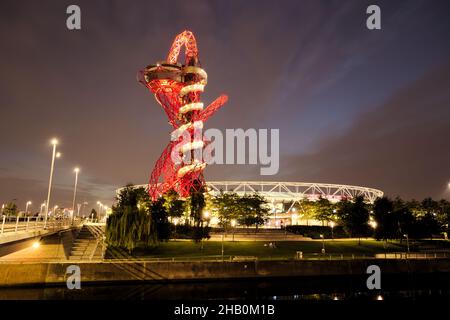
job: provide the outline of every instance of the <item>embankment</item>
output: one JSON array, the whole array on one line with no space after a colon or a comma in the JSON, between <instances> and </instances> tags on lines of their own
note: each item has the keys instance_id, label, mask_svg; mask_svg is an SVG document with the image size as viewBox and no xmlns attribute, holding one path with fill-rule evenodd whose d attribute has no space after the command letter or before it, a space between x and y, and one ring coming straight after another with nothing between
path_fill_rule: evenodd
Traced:
<instances>
[{"instance_id":1,"label":"embankment","mask_svg":"<svg viewBox=\"0 0 450 320\"><path fill-rule=\"evenodd\" d=\"M364 259L362 260L330 260L264 261L226 262L158 262L138 261L116 262L107 261L101 262L69 262L13 263L8 262L0 263L0 286L64 284L70 275L66 273L68 266L75 265L80 266L82 283L100 283L146 281L159 281L207 280L236 279L316 276L361 275L366 274L367 266L372 265L378 265L383 274L399 274L450 273L450 259L415 259L411 260L399 259Z\"/></svg>"}]
</instances>

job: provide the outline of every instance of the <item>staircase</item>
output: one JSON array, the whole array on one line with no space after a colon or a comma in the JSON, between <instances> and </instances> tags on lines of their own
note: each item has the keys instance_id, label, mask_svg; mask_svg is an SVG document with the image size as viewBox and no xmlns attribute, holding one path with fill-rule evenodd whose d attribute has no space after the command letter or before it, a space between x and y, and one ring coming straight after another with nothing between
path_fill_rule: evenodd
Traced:
<instances>
[{"instance_id":1,"label":"staircase","mask_svg":"<svg viewBox=\"0 0 450 320\"><path fill-rule=\"evenodd\" d=\"M103 241L104 231L103 226L99 225L94 225L85 224L81 229L76 238L72 246L69 258L69 260L99 260L103 259Z\"/></svg>"}]
</instances>

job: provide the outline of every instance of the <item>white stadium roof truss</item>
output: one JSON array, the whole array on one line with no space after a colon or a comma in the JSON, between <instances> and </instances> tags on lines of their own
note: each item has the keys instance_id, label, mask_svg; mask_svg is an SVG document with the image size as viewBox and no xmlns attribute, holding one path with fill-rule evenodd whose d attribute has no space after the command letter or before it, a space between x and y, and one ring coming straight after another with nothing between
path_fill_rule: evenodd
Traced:
<instances>
[{"instance_id":1,"label":"white stadium roof truss","mask_svg":"<svg viewBox=\"0 0 450 320\"><path fill-rule=\"evenodd\" d=\"M252 193L257 192L269 199L273 199L289 201L298 201L306 198L313 199L321 196L330 200L338 201L343 197L353 198L357 196L363 196L369 202L373 203L376 198L384 196L381 190L366 187L346 185L321 183L291 182L269 182L265 181L261 182L253 181L208 181L207 186L212 193L217 193L222 190L225 192L235 192L238 194Z\"/></svg>"},{"instance_id":2,"label":"white stadium roof truss","mask_svg":"<svg viewBox=\"0 0 450 320\"><path fill-rule=\"evenodd\" d=\"M335 202L341 200L342 197L351 198L362 195L368 202L373 203L377 197L382 197L384 193L380 190L366 187L347 185L320 183L294 182L272 182L264 181L260 182L254 181L207 181L206 184L209 192L213 194L217 194L222 191L225 192L234 192L240 195L258 192L262 196L263 196L269 201L275 201L292 202L291 208L297 202L303 199L316 200L321 196ZM147 185L137 185L133 187L143 187L147 188ZM121 192L119 188L116 192Z\"/></svg>"}]
</instances>

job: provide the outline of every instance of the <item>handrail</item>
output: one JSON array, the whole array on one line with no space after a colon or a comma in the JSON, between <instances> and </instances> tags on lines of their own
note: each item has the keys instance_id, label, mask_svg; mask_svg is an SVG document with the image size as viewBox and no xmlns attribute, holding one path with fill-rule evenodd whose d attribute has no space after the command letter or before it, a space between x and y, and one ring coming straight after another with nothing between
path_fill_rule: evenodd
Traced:
<instances>
[{"instance_id":1,"label":"handrail","mask_svg":"<svg viewBox=\"0 0 450 320\"><path fill-rule=\"evenodd\" d=\"M71 225L71 218L55 219L50 219L47 221L47 225L45 225L44 217L36 216L38 217L19 217L21 216L9 217L4 216L0 218L0 236L7 234L22 232L27 232L39 230L43 229L52 230L57 230L55 229L66 227Z\"/></svg>"}]
</instances>

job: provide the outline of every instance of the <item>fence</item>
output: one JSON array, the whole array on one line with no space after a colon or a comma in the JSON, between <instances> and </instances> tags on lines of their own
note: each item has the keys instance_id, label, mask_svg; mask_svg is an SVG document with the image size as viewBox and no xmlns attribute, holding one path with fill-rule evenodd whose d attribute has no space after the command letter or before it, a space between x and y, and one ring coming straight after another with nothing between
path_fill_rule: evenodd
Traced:
<instances>
[{"instance_id":1,"label":"fence","mask_svg":"<svg viewBox=\"0 0 450 320\"><path fill-rule=\"evenodd\" d=\"M306 253L297 252L295 256L291 257L283 256L263 256L265 257L249 256L220 255L204 256L178 257L164 257L158 258L154 257L144 257L140 258L136 257L121 258L115 259L102 259L103 261L120 262L201 262L222 262L262 261L303 260L341 260L382 259L394 259L398 260L417 259L446 259L450 258L450 252L436 252L410 253L402 252L370 255L360 254L333 254L311 253Z\"/></svg>"},{"instance_id":2,"label":"fence","mask_svg":"<svg viewBox=\"0 0 450 320\"><path fill-rule=\"evenodd\" d=\"M23 232L34 231L44 229L53 230L60 229L64 227L68 227L71 223L71 218L53 219L48 219L46 223L43 217L38 216L36 217L9 217L3 216L0 221L1 221L0 230L0 235L10 233Z\"/></svg>"}]
</instances>

